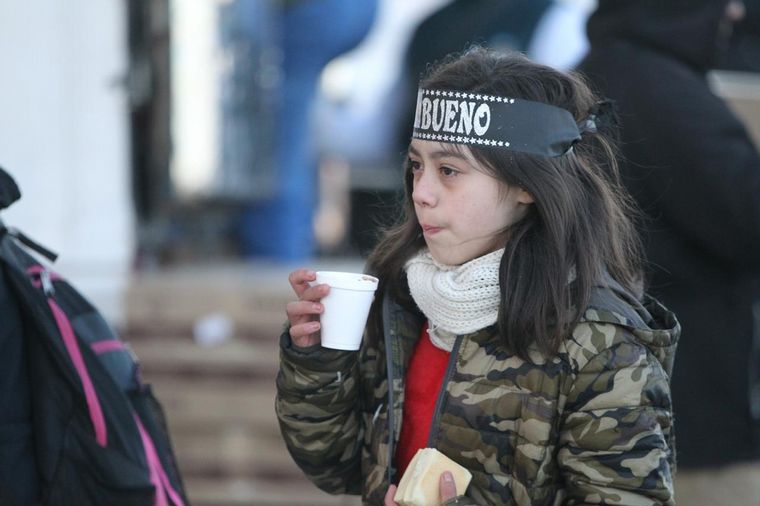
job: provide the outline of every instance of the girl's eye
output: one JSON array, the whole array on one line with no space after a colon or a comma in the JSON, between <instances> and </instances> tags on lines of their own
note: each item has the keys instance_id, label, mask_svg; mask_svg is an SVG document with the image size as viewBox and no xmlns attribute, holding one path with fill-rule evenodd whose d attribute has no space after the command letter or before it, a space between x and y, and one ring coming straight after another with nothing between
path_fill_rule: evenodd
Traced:
<instances>
[{"instance_id":1,"label":"girl's eye","mask_svg":"<svg viewBox=\"0 0 760 506\"><path fill-rule=\"evenodd\" d=\"M446 177L451 177L455 176L460 173L456 170L446 166L442 166L440 169L441 174L445 176Z\"/></svg>"},{"instance_id":2,"label":"girl's eye","mask_svg":"<svg viewBox=\"0 0 760 506\"><path fill-rule=\"evenodd\" d=\"M412 173L414 173L418 172L421 168L421 164L418 162L411 159L408 159L407 164Z\"/></svg>"}]
</instances>

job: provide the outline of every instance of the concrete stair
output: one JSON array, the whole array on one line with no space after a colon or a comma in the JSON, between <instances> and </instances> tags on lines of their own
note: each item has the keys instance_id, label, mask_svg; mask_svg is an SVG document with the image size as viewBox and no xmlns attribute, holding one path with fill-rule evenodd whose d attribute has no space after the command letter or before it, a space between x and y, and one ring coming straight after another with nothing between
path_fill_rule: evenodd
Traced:
<instances>
[{"instance_id":1,"label":"concrete stair","mask_svg":"<svg viewBox=\"0 0 760 506\"><path fill-rule=\"evenodd\" d=\"M175 450L191 502L195 506L283 505L354 506L361 503L357 497L332 496L321 491L308 480L292 461L281 439L274 411L275 379L278 368L278 339L285 316L284 309L291 296L287 275L291 268L256 265L225 265L182 269L141 275L134 278L126 297L126 323L122 333L140 359L145 381L151 383L166 412ZM194 339L193 327L198 318L210 314L223 315L232 322L234 330L227 338L212 346L203 346ZM335 264L323 264L315 267L336 270L362 270L359 260Z\"/></svg>"}]
</instances>

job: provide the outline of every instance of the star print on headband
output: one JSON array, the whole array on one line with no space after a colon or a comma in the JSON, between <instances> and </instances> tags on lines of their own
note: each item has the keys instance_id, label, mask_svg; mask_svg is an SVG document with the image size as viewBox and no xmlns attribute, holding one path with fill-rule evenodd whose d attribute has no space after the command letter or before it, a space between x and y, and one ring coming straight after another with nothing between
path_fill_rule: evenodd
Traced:
<instances>
[{"instance_id":1,"label":"star print on headband","mask_svg":"<svg viewBox=\"0 0 760 506\"><path fill-rule=\"evenodd\" d=\"M579 129L571 113L564 109L539 102L460 91L419 89L412 137L423 140L493 147L553 157L565 154L581 137Z\"/></svg>"}]
</instances>

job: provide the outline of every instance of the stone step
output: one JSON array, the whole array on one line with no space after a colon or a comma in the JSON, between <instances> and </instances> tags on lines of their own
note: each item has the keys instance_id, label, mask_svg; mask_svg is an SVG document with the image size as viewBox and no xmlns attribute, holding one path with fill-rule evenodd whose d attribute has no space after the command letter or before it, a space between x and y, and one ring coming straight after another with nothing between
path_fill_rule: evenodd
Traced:
<instances>
[{"instance_id":1,"label":"stone step","mask_svg":"<svg viewBox=\"0 0 760 506\"><path fill-rule=\"evenodd\" d=\"M274 409L275 390L273 384L275 376L271 376L271 381L263 385L249 384L239 384L215 380L192 381L173 379L156 380L153 384L155 393L161 401L168 414L170 427L178 430L191 429L208 425L213 427L236 426L244 424L267 427L276 427L276 418Z\"/></svg>"},{"instance_id":2,"label":"stone step","mask_svg":"<svg viewBox=\"0 0 760 506\"><path fill-rule=\"evenodd\" d=\"M285 305L295 298L288 281L288 274L300 265L286 265L262 263L244 263L179 267L164 271L139 273L132 279L125 295L126 326L143 329L145 324L162 327L187 328L204 315L219 313L226 315L240 328L267 333L278 332L285 320ZM323 259L312 262L311 268L318 270L336 270L360 272L364 269L364 261L358 258Z\"/></svg>"},{"instance_id":3,"label":"stone step","mask_svg":"<svg viewBox=\"0 0 760 506\"><path fill-rule=\"evenodd\" d=\"M152 384L156 395L164 408L178 462L193 506L313 506L358 506L360 498L325 494L310 482L292 460L282 440L274 410L275 380L279 364L279 335L285 318L285 305L294 297L286 277L291 268L243 265L195 267L156 273L144 273L135 278L126 295L127 318L122 333L140 360L145 381ZM193 338L193 328L199 319L211 314L221 315L232 323L231 334L216 346L202 346ZM353 261L343 265L322 264L314 267L326 270L361 270L361 262Z\"/></svg>"},{"instance_id":4,"label":"stone step","mask_svg":"<svg viewBox=\"0 0 760 506\"><path fill-rule=\"evenodd\" d=\"M191 493L192 506L202 505L207 506L355 506L362 505L359 496L332 496L320 490L310 483L299 484L291 482L277 483L232 479L228 480L212 479L187 480L186 486Z\"/></svg>"},{"instance_id":5,"label":"stone step","mask_svg":"<svg viewBox=\"0 0 760 506\"><path fill-rule=\"evenodd\" d=\"M176 431L173 435L177 456L182 465L182 472L188 476L212 474L230 477L251 476L265 476L273 474L300 479L303 474L288 454L279 432L264 433L251 427L237 426L228 426L205 434L192 431Z\"/></svg>"},{"instance_id":6,"label":"stone step","mask_svg":"<svg viewBox=\"0 0 760 506\"><path fill-rule=\"evenodd\" d=\"M279 361L279 336L273 335L258 339L243 339L234 337L214 346L201 346L187 335L142 337L136 338L128 334L127 339L140 361L144 371L149 376L164 376L206 378L210 377L240 379L246 375L255 376L262 373L271 374L277 370Z\"/></svg>"}]
</instances>

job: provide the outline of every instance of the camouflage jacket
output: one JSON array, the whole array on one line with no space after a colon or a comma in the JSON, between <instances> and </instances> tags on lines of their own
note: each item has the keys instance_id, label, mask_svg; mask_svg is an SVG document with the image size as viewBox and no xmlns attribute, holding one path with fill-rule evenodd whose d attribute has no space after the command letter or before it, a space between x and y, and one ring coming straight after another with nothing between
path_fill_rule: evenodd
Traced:
<instances>
[{"instance_id":1,"label":"camouflage jacket","mask_svg":"<svg viewBox=\"0 0 760 506\"><path fill-rule=\"evenodd\" d=\"M620 505L674 505L672 478L675 458L669 378L680 327L673 314L649 297L640 305L618 287L614 289L597 288L581 320L555 357L546 359L536 351L528 362L506 352L494 327L457 337L437 404L428 444L469 469L474 477L463 498L455 504L546 505L609 504ZM291 346L287 332L281 339L281 366L277 381L276 409L284 440L295 461L318 487L330 493L362 494L365 504L381 505L389 484L398 480L393 467L395 444L399 437L404 399L405 368L422 327L421 317L404 310L387 297L383 302L384 340L375 346L365 343L358 353L312 347L300 350Z\"/></svg>"}]
</instances>

